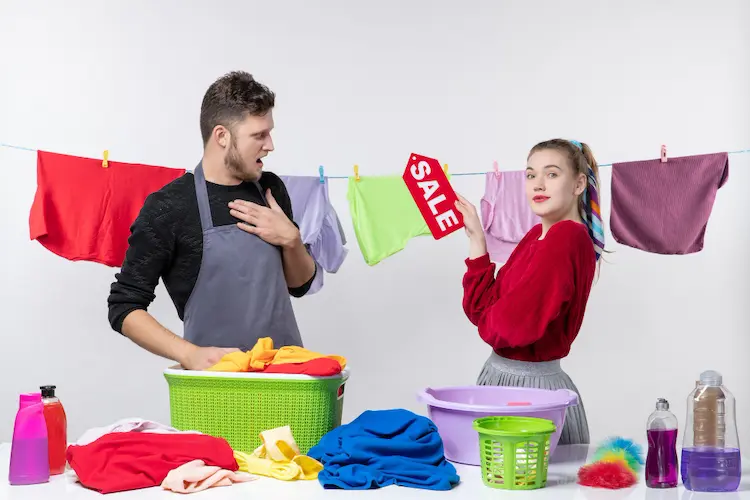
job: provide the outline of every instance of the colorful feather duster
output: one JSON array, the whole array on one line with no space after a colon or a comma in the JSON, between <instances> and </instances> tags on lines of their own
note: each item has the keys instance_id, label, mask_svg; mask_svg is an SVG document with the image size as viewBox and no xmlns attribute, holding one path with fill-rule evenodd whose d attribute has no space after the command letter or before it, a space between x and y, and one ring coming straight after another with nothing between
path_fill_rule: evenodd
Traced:
<instances>
[{"instance_id":1,"label":"colorful feather duster","mask_svg":"<svg viewBox=\"0 0 750 500\"><path fill-rule=\"evenodd\" d=\"M607 440L598 447L594 453L593 462L580 468L578 474L578 483L584 486L612 489L626 488L635 485L638 480L638 473L645 463L641 446L630 440L620 437L615 437Z\"/></svg>"}]
</instances>

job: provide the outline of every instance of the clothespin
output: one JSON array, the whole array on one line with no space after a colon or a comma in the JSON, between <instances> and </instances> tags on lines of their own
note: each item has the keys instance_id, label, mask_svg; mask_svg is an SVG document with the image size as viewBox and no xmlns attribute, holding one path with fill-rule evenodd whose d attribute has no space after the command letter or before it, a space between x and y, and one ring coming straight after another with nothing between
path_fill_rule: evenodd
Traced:
<instances>
[{"instance_id":1,"label":"clothespin","mask_svg":"<svg viewBox=\"0 0 750 500\"><path fill-rule=\"evenodd\" d=\"M108 158L109 154L108 150L104 150L103 155L102 168L108 168Z\"/></svg>"},{"instance_id":2,"label":"clothespin","mask_svg":"<svg viewBox=\"0 0 750 500\"><path fill-rule=\"evenodd\" d=\"M661 145L660 159L661 163L666 163L667 161L667 156L666 145Z\"/></svg>"},{"instance_id":3,"label":"clothespin","mask_svg":"<svg viewBox=\"0 0 750 500\"><path fill-rule=\"evenodd\" d=\"M499 166L497 161L493 161L493 169L496 177L500 177L500 175Z\"/></svg>"},{"instance_id":4,"label":"clothespin","mask_svg":"<svg viewBox=\"0 0 750 500\"><path fill-rule=\"evenodd\" d=\"M324 184L325 183L324 176L324 167L321 165L318 170L319 174L319 178L320 184Z\"/></svg>"},{"instance_id":5,"label":"clothespin","mask_svg":"<svg viewBox=\"0 0 750 500\"><path fill-rule=\"evenodd\" d=\"M443 169L445 174L447 175L448 173L448 165L447 163L443 165Z\"/></svg>"},{"instance_id":6,"label":"clothespin","mask_svg":"<svg viewBox=\"0 0 750 500\"><path fill-rule=\"evenodd\" d=\"M356 182L360 181L359 170L359 169L358 165L355 164L353 168L354 170L354 176Z\"/></svg>"}]
</instances>

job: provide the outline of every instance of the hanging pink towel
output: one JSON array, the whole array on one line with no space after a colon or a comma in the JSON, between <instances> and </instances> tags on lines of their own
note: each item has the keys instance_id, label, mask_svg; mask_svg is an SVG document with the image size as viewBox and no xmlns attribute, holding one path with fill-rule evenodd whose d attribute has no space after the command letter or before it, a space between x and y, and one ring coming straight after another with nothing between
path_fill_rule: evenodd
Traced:
<instances>
[{"instance_id":1,"label":"hanging pink towel","mask_svg":"<svg viewBox=\"0 0 750 500\"><path fill-rule=\"evenodd\" d=\"M513 250L531 228L541 221L531 210L525 195L525 171L509 171L500 173L491 172L486 174L486 184L485 193L481 201L481 214L488 250L491 260L500 263L506 262Z\"/></svg>"},{"instance_id":2,"label":"hanging pink towel","mask_svg":"<svg viewBox=\"0 0 750 500\"><path fill-rule=\"evenodd\" d=\"M717 192L727 181L729 169L727 152L712 154L671 158L665 163L653 160L612 164L612 207L610 219L611 230L615 240L624 245L652 253L672 255L680 255L698 252L703 249L705 232Z\"/></svg>"}]
</instances>

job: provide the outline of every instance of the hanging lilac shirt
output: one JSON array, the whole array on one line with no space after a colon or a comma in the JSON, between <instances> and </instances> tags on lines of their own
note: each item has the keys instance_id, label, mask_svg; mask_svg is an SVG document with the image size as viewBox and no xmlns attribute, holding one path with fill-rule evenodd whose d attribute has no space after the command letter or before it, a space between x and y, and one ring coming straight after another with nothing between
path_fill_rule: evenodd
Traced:
<instances>
[{"instance_id":1,"label":"hanging lilac shirt","mask_svg":"<svg viewBox=\"0 0 750 500\"><path fill-rule=\"evenodd\" d=\"M320 183L320 177L302 176L281 176L290 197L294 218L299 227L303 243L308 246L310 253L319 269L308 292L310 294L318 292L323 287L324 275L320 268L329 273L336 273L349 253L345 246L346 240L343 230L335 210L329 201L328 186L328 180L324 179L324 183Z\"/></svg>"},{"instance_id":2,"label":"hanging lilac shirt","mask_svg":"<svg viewBox=\"0 0 750 500\"><path fill-rule=\"evenodd\" d=\"M506 262L517 245L524 237L541 220L532 212L525 195L525 171L506 171L497 173L491 172L486 174L486 182L485 193L481 201L481 213L487 248L492 261L502 263Z\"/></svg>"}]
</instances>

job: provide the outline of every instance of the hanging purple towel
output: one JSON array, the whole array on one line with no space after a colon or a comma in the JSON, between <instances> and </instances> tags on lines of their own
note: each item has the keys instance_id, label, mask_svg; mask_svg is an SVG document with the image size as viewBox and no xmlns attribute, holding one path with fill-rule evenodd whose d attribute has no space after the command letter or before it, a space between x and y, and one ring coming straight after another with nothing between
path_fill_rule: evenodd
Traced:
<instances>
[{"instance_id":1,"label":"hanging purple towel","mask_svg":"<svg viewBox=\"0 0 750 500\"><path fill-rule=\"evenodd\" d=\"M345 247L346 239L341 225L335 210L329 201L328 186L328 180L324 178L324 183L320 183L320 177L294 176L280 176L286 187L291 201L294 218L299 227L303 243L308 246L310 253L319 268L308 294L317 293L323 287L324 272L336 273L347 256L348 251Z\"/></svg>"},{"instance_id":2,"label":"hanging purple towel","mask_svg":"<svg viewBox=\"0 0 750 500\"><path fill-rule=\"evenodd\" d=\"M657 160L651 160L612 164L612 207L610 219L611 230L615 240L624 245L652 253L672 255L680 255L698 252L703 249L705 232L717 192L727 181L729 169L727 153L670 158L665 164Z\"/></svg>"}]
</instances>

